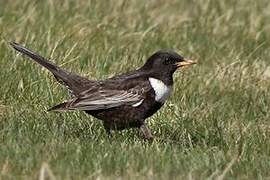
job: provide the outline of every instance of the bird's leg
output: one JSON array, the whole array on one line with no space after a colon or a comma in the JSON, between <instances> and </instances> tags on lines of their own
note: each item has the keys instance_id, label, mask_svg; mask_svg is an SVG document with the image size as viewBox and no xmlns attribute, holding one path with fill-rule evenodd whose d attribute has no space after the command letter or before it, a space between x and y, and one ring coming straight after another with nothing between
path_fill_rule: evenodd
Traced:
<instances>
[{"instance_id":1,"label":"bird's leg","mask_svg":"<svg viewBox=\"0 0 270 180\"><path fill-rule=\"evenodd\" d=\"M112 137L112 133L110 129L109 128L105 128L107 134L110 139Z\"/></svg>"},{"instance_id":2,"label":"bird's leg","mask_svg":"<svg viewBox=\"0 0 270 180\"><path fill-rule=\"evenodd\" d=\"M144 124L143 123L140 127L140 129L143 134L145 139L150 140L154 139L154 137L151 132L149 128Z\"/></svg>"},{"instance_id":3,"label":"bird's leg","mask_svg":"<svg viewBox=\"0 0 270 180\"><path fill-rule=\"evenodd\" d=\"M103 125L108 136L109 137L111 138L112 136L112 134L110 126L109 126L103 122Z\"/></svg>"}]
</instances>

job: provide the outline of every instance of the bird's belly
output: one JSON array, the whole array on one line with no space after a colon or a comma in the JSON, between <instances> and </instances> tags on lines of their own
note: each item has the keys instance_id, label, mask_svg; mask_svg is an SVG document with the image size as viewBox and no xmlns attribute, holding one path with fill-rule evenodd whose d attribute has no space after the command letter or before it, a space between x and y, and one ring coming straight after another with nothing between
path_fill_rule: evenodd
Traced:
<instances>
[{"instance_id":1,"label":"bird's belly","mask_svg":"<svg viewBox=\"0 0 270 180\"><path fill-rule=\"evenodd\" d=\"M163 104L154 101L150 102L149 101L145 101L139 106L138 107L128 106L127 105L109 109L102 110L88 111L85 112L103 121L105 126L110 129L120 130L128 128L139 127L141 126L145 119L151 116L157 111L158 111Z\"/></svg>"}]
</instances>

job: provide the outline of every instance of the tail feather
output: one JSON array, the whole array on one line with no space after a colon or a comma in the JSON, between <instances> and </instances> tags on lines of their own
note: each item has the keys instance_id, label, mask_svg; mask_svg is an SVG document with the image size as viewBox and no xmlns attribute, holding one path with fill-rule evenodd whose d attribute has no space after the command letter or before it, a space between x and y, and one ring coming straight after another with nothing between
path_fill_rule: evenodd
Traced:
<instances>
[{"instance_id":1,"label":"tail feather","mask_svg":"<svg viewBox=\"0 0 270 180\"><path fill-rule=\"evenodd\" d=\"M50 71L56 76L58 76L62 79L65 79L64 75L67 75L68 73L60 68L55 64L49 61L35 52L27 48L22 46L19 44L15 42L10 42L10 45L16 50L26 55L44 67Z\"/></svg>"},{"instance_id":2,"label":"tail feather","mask_svg":"<svg viewBox=\"0 0 270 180\"><path fill-rule=\"evenodd\" d=\"M46 59L35 52L27 48L22 46L19 44L15 42L10 42L10 45L16 50L26 55L32 59L36 62L44 67L53 73L58 82L66 86L75 96L77 95L91 85L95 81L91 81L86 78L80 76L67 71L62 69L55 64Z\"/></svg>"},{"instance_id":3,"label":"tail feather","mask_svg":"<svg viewBox=\"0 0 270 180\"><path fill-rule=\"evenodd\" d=\"M52 107L46 111L64 111L69 110L67 107L67 102L64 102L62 103Z\"/></svg>"}]
</instances>

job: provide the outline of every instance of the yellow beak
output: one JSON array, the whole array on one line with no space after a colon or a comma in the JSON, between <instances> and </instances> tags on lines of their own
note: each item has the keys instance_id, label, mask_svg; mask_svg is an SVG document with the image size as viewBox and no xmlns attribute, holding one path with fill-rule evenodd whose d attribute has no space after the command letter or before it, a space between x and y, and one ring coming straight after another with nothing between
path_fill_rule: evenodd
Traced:
<instances>
[{"instance_id":1,"label":"yellow beak","mask_svg":"<svg viewBox=\"0 0 270 180\"><path fill-rule=\"evenodd\" d=\"M176 63L177 67L182 67L191 65L196 64L197 64L197 62L189 59L184 59L184 61L178 62Z\"/></svg>"}]
</instances>

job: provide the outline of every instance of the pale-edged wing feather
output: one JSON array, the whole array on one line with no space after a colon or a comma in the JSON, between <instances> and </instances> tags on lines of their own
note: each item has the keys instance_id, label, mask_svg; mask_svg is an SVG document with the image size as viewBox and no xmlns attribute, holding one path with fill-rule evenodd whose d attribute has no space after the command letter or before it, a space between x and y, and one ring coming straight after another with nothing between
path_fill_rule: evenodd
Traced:
<instances>
[{"instance_id":1,"label":"pale-edged wing feather","mask_svg":"<svg viewBox=\"0 0 270 180\"><path fill-rule=\"evenodd\" d=\"M146 93L146 92L150 89L146 86L142 87L135 87L131 89L127 90L120 90L104 89L103 87L99 87L97 91L97 88L89 89L86 91L81 93L80 97L75 98L69 102L67 107L68 109L81 110L94 110L107 109L124 105L133 105L139 102L144 100Z\"/></svg>"}]
</instances>

